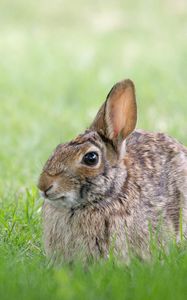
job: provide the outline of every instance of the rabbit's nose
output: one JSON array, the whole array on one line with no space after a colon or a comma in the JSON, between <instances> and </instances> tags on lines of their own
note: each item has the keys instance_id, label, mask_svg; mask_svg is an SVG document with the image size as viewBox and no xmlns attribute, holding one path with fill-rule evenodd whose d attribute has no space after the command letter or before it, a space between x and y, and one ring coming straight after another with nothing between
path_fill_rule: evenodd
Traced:
<instances>
[{"instance_id":1,"label":"rabbit's nose","mask_svg":"<svg viewBox=\"0 0 187 300\"><path fill-rule=\"evenodd\" d=\"M43 191L45 197L48 197L49 195L50 190L52 189L53 185L50 185L47 189Z\"/></svg>"},{"instance_id":2,"label":"rabbit's nose","mask_svg":"<svg viewBox=\"0 0 187 300\"><path fill-rule=\"evenodd\" d=\"M50 193L51 188L52 190L53 185L49 186L46 190L41 190L40 188L40 196L43 198L48 198Z\"/></svg>"},{"instance_id":3,"label":"rabbit's nose","mask_svg":"<svg viewBox=\"0 0 187 300\"><path fill-rule=\"evenodd\" d=\"M40 190L43 197L48 197L50 193L50 192L54 185L52 179L46 174L44 173L40 176L38 184L38 189Z\"/></svg>"}]
</instances>

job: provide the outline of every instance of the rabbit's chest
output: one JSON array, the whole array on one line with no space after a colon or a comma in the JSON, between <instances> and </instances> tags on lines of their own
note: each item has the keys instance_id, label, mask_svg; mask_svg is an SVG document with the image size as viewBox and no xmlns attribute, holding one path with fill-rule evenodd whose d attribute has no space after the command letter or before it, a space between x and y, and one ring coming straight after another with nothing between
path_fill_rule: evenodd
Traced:
<instances>
[{"instance_id":1,"label":"rabbit's chest","mask_svg":"<svg viewBox=\"0 0 187 300\"><path fill-rule=\"evenodd\" d=\"M53 220L47 218L47 214L45 214L44 234L45 244L49 254L54 252L62 255L65 260L68 261L74 260L76 257L82 260L92 259L92 258L96 259L100 257L107 257L111 248L117 253L123 256L123 257L127 255L126 239L125 230L124 218L118 217L113 218L112 216L96 210L84 210L82 211L77 211L73 213L62 213L57 215L53 214Z\"/></svg>"},{"instance_id":2,"label":"rabbit's chest","mask_svg":"<svg viewBox=\"0 0 187 300\"><path fill-rule=\"evenodd\" d=\"M93 214L84 214L83 212L79 212L72 215L64 216L63 223L59 224L59 228L57 230L59 231L60 235L59 239L61 244L61 248L63 251L65 257L70 257L83 256L92 258L96 258L101 256L105 257L108 252L111 230L110 223L107 218L101 218L100 216Z\"/></svg>"}]
</instances>

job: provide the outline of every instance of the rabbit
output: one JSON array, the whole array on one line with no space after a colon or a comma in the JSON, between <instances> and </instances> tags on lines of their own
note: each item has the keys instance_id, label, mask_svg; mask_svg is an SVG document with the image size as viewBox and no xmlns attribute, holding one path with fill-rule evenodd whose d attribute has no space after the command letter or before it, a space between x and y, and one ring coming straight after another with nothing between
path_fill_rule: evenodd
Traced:
<instances>
[{"instance_id":1,"label":"rabbit","mask_svg":"<svg viewBox=\"0 0 187 300\"><path fill-rule=\"evenodd\" d=\"M38 187L44 198L43 214L44 245L47 256L58 262L73 262L78 259L85 263L92 261L97 261L102 258L107 259L112 251L114 256L125 262L129 262L131 255L136 255L142 259L151 258L151 240L153 236L157 236L157 243L162 246L167 245L173 238L177 241L187 237L187 148L174 139L162 133L154 133L135 129L137 118L137 109L134 83L129 78L114 85L89 128L70 142L58 145L44 166L39 179Z\"/></svg>"}]
</instances>

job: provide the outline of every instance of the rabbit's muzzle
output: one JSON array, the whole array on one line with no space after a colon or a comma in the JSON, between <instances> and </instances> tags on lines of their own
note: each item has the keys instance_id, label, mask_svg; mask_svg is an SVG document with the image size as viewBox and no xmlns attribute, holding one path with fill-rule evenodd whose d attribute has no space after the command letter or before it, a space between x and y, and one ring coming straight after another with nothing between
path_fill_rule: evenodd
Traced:
<instances>
[{"instance_id":1,"label":"rabbit's muzzle","mask_svg":"<svg viewBox=\"0 0 187 300\"><path fill-rule=\"evenodd\" d=\"M59 176L51 176L49 175L45 172L43 172L40 177L38 185L39 191L40 189L40 194L45 200L49 202L55 206L60 206L71 207L77 204L77 197L75 191L73 191L73 184L68 180L63 179Z\"/></svg>"}]
</instances>

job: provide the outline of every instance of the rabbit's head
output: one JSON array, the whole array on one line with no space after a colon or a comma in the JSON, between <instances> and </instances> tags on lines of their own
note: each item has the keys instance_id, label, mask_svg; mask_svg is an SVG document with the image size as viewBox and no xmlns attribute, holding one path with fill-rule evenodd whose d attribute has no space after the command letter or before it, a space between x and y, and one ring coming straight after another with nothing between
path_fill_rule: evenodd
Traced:
<instances>
[{"instance_id":1,"label":"rabbit's head","mask_svg":"<svg viewBox=\"0 0 187 300\"><path fill-rule=\"evenodd\" d=\"M110 198L118 193L125 181L127 175L125 165L123 161L125 153L125 139L135 128L137 116L136 108L135 91L133 83L129 80L125 80L116 84L109 93L106 100L100 109L89 129L70 142L58 145L51 156L46 163L40 177L38 186L46 200L57 207L62 206L70 208L82 205L83 206L100 202L104 199Z\"/></svg>"}]
</instances>

